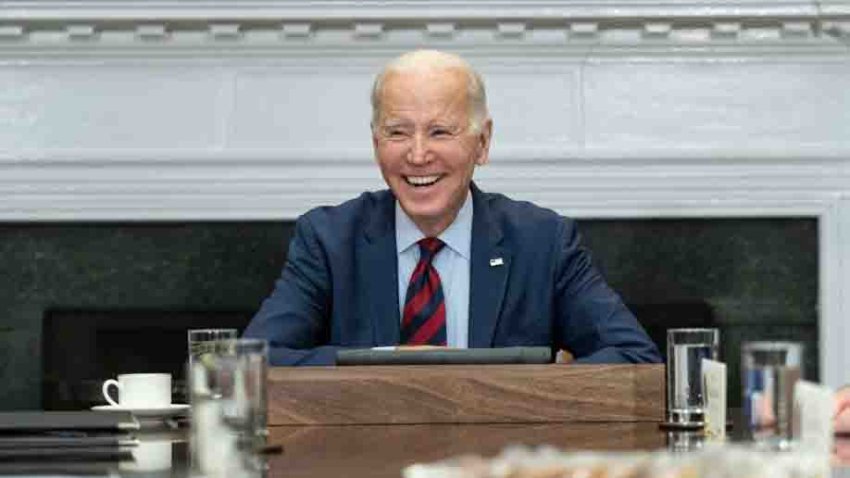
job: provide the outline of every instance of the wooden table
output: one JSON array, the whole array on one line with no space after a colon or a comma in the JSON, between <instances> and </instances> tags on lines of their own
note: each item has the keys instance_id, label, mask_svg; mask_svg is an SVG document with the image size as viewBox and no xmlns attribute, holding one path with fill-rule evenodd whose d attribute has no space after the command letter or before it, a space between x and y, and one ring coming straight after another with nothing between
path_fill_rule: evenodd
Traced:
<instances>
[{"instance_id":1,"label":"wooden table","mask_svg":"<svg viewBox=\"0 0 850 478\"><path fill-rule=\"evenodd\" d=\"M278 368L269 372L269 443L283 446L283 453L267 457L268 473L256 477L352 477L401 478L403 469L414 463L430 463L465 454L493 457L511 446L552 446L564 450L633 451L669 448L683 451L693 444L693 434L664 432L658 426L664 415L664 367L659 365L617 366L508 365L493 366ZM173 432L172 468L149 476L189 477L188 428ZM850 460L850 440L843 441L844 457ZM141 434L141 441L161 438L154 432Z\"/></svg>"},{"instance_id":2,"label":"wooden table","mask_svg":"<svg viewBox=\"0 0 850 478\"><path fill-rule=\"evenodd\" d=\"M565 450L627 451L671 448L684 437L694 435L661 431L655 423L622 423L520 424L351 426L315 426L271 427L269 442L284 446L283 454L268 456L268 474L257 474L256 478L295 477L354 477L401 478L404 467L417 462L431 462L466 453L473 453L488 457L495 456L511 445L549 445ZM172 469L147 476L188 477L188 429L173 433L175 462ZM836 438L837 455L832 478L850 478L850 438ZM140 439L145 440L159 434L141 434Z\"/></svg>"}]
</instances>

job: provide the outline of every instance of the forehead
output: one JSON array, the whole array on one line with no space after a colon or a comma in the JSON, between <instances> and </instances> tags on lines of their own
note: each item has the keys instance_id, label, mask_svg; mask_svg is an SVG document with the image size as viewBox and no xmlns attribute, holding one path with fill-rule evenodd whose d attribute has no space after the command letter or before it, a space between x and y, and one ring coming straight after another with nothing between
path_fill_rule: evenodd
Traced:
<instances>
[{"instance_id":1,"label":"forehead","mask_svg":"<svg viewBox=\"0 0 850 478\"><path fill-rule=\"evenodd\" d=\"M434 70L393 71L387 73L383 81L381 92L381 118L394 117L426 117L431 116L442 117L449 116L453 117L460 116L465 118L468 113L468 76L460 69L440 69Z\"/></svg>"}]
</instances>

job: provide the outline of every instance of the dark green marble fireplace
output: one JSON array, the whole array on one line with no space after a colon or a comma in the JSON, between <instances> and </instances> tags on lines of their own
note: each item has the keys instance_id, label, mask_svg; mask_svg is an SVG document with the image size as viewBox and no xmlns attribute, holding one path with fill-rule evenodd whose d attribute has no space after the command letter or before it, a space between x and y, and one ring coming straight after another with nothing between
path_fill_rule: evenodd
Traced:
<instances>
[{"instance_id":1,"label":"dark green marble fireplace","mask_svg":"<svg viewBox=\"0 0 850 478\"><path fill-rule=\"evenodd\" d=\"M185 345L185 329L216 325L243 326L271 287L281 268L293 224L286 222L220 222L74 223L0 223L0 381L0 409L68 408L96 400L95 384L117 371L178 370ZM742 340L777 338L800 340L807 345L806 374L817 379L818 224L816 218L775 218L582 220L581 227L598 265L662 347L665 328L689 325L715 326L721 328L722 358L730 363L730 401L738 403L737 355Z\"/></svg>"}]
</instances>

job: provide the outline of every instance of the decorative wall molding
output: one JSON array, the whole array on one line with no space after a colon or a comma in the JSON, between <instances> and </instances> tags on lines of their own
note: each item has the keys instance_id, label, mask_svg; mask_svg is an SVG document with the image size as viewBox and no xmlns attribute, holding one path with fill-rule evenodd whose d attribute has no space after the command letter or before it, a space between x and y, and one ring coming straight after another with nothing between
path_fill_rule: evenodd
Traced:
<instances>
[{"instance_id":1,"label":"decorative wall molding","mask_svg":"<svg viewBox=\"0 0 850 478\"><path fill-rule=\"evenodd\" d=\"M189 2L173 0L4 0L1 18L34 21L70 20L129 21L133 20L200 22L231 20L266 22L277 20L297 20L350 21L354 20L387 21L433 20L449 18L466 21L488 21L494 19L540 21L579 18L619 20L623 19L658 18L682 19L695 18L784 18L813 17L822 12L829 15L845 15L850 11L845 0L808 1L800 0L594 0L531 0L520 2L509 0L277 0L200 0Z\"/></svg>"},{"instance_id":2,"label":"decorative wall molding","mask_svg":"<svg viewBox=\"0 0 850 478\"><path fill-rule=\"evenodd\" d=\"M408 1L288 0L212 0L187 2L179 0L84 0L78 1L4 0L0 12L0 50L30 50L42 46L88 50L99 53L95 46L134 52L176 47L210 50L225 45L230 48L287 47L296 42L299 48L356 47L358 41L398 45L450 39L468 45L502 47L506 43L556 45L593 42L603 49L609 45L673 43L689 49L716 44L727 47L740 43L763 45L797 43L799 47L831 41L828 35L850 31L850 3L846 0L826 2L790 0L704 0L694 1L654 0L578 1L560 0L516 2L502 0Z\"/></svg>"},{"instance_id":3,"label":"decorative wall molding","mask_svg":"<svg viewBox=\"0 0 850 478\"><path fill-rule=\"evenodd\" d=\"M850 383L850 373L846 365L850 359L850 353L847 349L848 338L850 338L850 321L845 320L850 310L850 295L846 291L846 284L850 283L850 195L845 194L834 195L831 201L825 201L823 211L818 215L819 223L819 291L820 295L819 336L821 382L836 388Z\"/></svg>"},{"instance_id":4,"label":"decorative wall molding","mask_svg":"<svg viewBox=\"0 0 850 478\"><path fill-rule=\"evenodd\" d=\"M293 219L309 208L344 201L364 191L385 188L376 168L368 161L310 162L272 164L234 160L230 162L195 163L189 162L125 162L106 167L98 162L31 163L4 167L0 176L0 221L130 220L181 220ZM551 164L516 161L490 164L475 173L480 187L533 201L574 217L710 217L819 216L826 206L850 192L850 163L833 161L783 162L743 165L689 160L599 165L592 163Z\"/></svg>"}]
</instances>

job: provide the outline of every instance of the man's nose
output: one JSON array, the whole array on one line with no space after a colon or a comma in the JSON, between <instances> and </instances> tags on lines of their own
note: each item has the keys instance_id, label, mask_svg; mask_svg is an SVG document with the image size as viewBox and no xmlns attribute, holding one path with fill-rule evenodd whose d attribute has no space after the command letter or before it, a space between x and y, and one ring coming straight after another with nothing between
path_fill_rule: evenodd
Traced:
<instances>
[{"instance_id":1,"label":"man's nose","mask_svg":"<svg viewBox=\"0 0 850 478\"><path fill-rule=\"evenodd\" d=\"M414 164L425 164L430 160L428 148L428 143L427 139L421 135L415 135L413 138L408 155L408 161Z\"/></svg>"}]
</instances>

